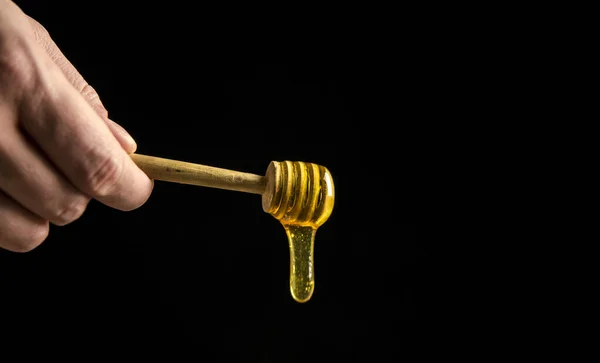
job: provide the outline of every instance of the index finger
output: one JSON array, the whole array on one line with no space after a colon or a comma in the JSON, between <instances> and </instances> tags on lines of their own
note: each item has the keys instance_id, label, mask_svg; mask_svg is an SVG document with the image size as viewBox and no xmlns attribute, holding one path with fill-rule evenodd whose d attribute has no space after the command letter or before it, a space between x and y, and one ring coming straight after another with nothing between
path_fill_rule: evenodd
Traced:
<instances>
[{"instance_id":1,"label":"index finger","mask_svg":"<svg viewBox=\"0 0 600 363\"><path fill-rule=\"evenodd\" d=\"M37 43L44 48L47 54L61 70L67 79L84 97L96 112L100 114L122 146L128 153L132 153L136 151L136 146L135 142L121 126L108 118L108 113L95 89L89 84L73 65L64 55L58 47L46 29L36 20L28 16Z\"/></svg>"},{"instance_id":2,"label":"index finger","mask_svg":"<svg viewBox=\"0 0 600 363\"><path fill-rule=\"evenodd\" d=\"M152 190L153 184L146 174L137 167L130 157L123 149L106 124L52 62L38 62L36 73L38 80L36 89L32 90L28 98L22 101L26 107L22 107L21 121L23 127L60 171L79 189L91 197L111 207L122 210L132 210L142 205L148 198ZM42 59L46 54L36 54L34 59Z\"/></svg>"}]
</instances>

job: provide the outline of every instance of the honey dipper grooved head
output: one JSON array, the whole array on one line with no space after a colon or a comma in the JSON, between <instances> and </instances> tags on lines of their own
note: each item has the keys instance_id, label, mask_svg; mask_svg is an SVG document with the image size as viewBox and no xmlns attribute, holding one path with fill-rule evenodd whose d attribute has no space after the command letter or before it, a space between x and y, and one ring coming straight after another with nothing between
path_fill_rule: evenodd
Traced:
<instances>
[{"instance_id":1,"label":"honey dipper grooved head","mask_svg":"<svg viewBox=\"0 0 600 363\"><path fill-rule=\"evenodd\" d=\"M282 222L318 227L328 219L332 212L335 198L333 179L328 169L318 164L295 161L284 161L280 162L272 161L269 166L266 173L267 182L265 192L262 197L262 204L263 210Z\"/></svg>"}]
</instances>

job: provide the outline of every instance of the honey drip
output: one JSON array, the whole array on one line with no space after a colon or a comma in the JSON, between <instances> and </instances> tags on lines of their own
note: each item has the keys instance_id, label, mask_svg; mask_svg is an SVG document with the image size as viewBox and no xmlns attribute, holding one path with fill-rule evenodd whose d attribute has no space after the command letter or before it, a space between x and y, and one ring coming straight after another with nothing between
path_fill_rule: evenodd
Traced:
<instances>
[{"instance_id":1,"label":"honey drip","mask_svg":"<svg viewBox=\"0 0 600 363\"><path fill-rule=\"evenodd\" d=\"M283 223L288 238L290 253L290 288L293 298L299 302L305 302L310 299L314 290L314 259L313 255L314 249L314 239L316 232L316 228Z\"/></svg>"},{"instance_id":2,"label":"honey drip","mask_svg":"<svg viewBox=\"0 0 600 363\"><path fill-rule=\"evenodd\" d=\"M281 162L272 162L267 173L272 184L266 187L273 192L263 199L263 209L281 222L287 234L290 253L290 290L293 298L298 302L307 302L312 296L314 289L314 245L317 229L328 219L332 212L334 203L334 186L332 177L327 168L313 163L285 161Z\"/></svg>"}]
</instances>

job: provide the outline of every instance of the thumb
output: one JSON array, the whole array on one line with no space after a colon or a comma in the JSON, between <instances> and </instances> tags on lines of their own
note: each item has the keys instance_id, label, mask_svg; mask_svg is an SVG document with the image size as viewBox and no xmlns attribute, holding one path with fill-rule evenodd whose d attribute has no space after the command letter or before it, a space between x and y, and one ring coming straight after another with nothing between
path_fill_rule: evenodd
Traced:
<instances>
[{"instance_id":1,"label":"thumb","mask_svg":"<svg viewBox=\"0 0 600 363\"><path fill-rule=\"evenodd\" d=\"M99 96L92 86L88 84L68 59L64 55L55 43L51 38L48 32L41 24L31 17L28 17L34 33L37 43L42 46L50 57L59 68L68 80L85 99L90 105L104 120L114 136L119 142L125 151L131 154L135 152L137 146L134 140L125 129L115 122L108 118L108 112L102 103Z\"/></svg>"}]
</instances>

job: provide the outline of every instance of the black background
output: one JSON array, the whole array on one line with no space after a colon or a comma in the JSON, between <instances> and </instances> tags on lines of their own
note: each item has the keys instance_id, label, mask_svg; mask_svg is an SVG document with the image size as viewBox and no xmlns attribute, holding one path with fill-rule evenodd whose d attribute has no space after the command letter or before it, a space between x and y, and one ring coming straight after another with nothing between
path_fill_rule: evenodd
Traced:
<instances>
[{"instance_id":1,"label":"black background","mask_svg":"<svg viewBox=\"0 0 600 363\"><path fill-rule=\"evenodd\" d=\"M55 343L59 349L86 346L89 352L115 352L184 354L194 360L213 355L217 361L292 362L322 358L345 361L378 355L378 361L400 361L417 342L414 337L420 325L419 295L425 252L416 239L414 165L418 152L415 124L419 121L419 98L414 79L419 78L410 36L395 37L396 24L348 17L338 11L323 17L305 17L296 12L273 9L210 9L187 2L118 2L17 1L24 11L42 23L63 52L99 94L112 119L124 126L138 142L137 152L264 175L270 160L304 160L327 166L335 179L336 203L332 217L318 230L315 246L315 293L309 303L297 304L289 293L289 254L285 233L277 220L262 211L258 195L158 182L147 204L129 213L113 210L93 201L82 218L65 227L52 227L49 239L33 251L22 255L0 250L0 295L5 330Z\"/></svg>"}]
</instances>

